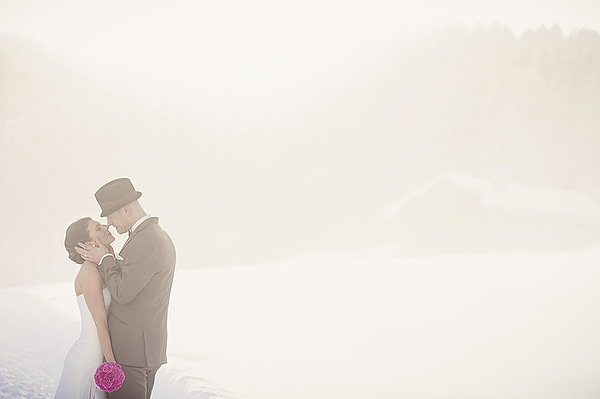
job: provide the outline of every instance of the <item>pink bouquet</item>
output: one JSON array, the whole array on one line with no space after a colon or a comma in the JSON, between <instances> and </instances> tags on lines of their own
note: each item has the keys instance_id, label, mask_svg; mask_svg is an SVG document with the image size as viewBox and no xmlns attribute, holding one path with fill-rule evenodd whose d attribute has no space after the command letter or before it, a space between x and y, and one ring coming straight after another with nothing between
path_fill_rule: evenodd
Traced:
<instances>
[{"instance_id":1,"label":"pink bouquet","mask_svg":"<svg viewBox=\"0 0 600 399\"><path fill-rule=\"evenodd\" d=\"M104 391L108 392L112 392L118 390L122 385L125 379L125 377L120 364L113 362L106 362L98 366L94 375L94 379L97 386Z\"/></svg>"}]
</instances>

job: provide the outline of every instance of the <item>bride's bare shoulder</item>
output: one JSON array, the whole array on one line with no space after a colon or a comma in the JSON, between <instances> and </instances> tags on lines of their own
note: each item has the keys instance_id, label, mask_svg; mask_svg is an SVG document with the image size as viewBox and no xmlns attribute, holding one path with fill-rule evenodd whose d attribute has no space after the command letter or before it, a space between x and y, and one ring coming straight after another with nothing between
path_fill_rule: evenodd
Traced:
<instances>
[{"instance_id":1,"label":"bride's bare shoulder","mask_svg":"<svg viewBox=\"0 0 600 399\"><path fill-rule=\"evenodd\" d=\"M84 262L80 267L80 269L76 276L74 280L75 292L77 296L81 295L84 291L84 287L91 287L101 283L101 276L99 272L95 266L89 262Z\"/></svg>"},{"instance_id":2,"label":"bride's bare shoulder","mask_svg":"<svg viewBox=\"0 0 600 399\"><path fill-rule=\"evenodd\" d=\"M88 262L84 262L81 266L78 275L78 277L82 284L84 284L87 282L96 282L101 280L101 276L96 266Z\"/></svg>"}]
</instances>

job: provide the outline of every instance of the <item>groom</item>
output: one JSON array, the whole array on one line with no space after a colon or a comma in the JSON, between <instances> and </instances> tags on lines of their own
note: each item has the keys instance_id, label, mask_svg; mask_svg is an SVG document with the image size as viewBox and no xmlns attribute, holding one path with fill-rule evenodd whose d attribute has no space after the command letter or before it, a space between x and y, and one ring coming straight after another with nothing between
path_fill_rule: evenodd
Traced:
<instances>
[{"instance_id":1,"label":"groom","mask_svg":"<svg viewBox=\"0 0 600 399\"><path fill-rule=\"evenodd\" d=\"M109 399L149 399L153 388L155 376L161 365L166 363L167 327L167 315L176 259L175 247L170 237L158 224L158 218L147 215L137 200L143 195L136 190L128 178L120 178L105 184L95 194L96 199L102 210L101 217L107 217L107 224L114 227L120 235L129 231L129 236L117 258L101 244L97 247L80 243L81 248L76 248L82 256L96 264L112 297L108 315L108 325L116 361L121 364L126 377L124 384L119 390L109 394Z\"/></svg>"}]
</instances>

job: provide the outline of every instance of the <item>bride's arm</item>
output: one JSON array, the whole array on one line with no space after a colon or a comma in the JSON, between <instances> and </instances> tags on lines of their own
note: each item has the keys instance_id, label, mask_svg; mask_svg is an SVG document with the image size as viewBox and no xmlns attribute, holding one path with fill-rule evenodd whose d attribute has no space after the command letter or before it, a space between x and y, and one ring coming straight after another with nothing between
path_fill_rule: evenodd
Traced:
<instances>
[{"instance_id":1,"label":"bride's arm","mask_svg":"<svg viewBox=\"0 0 600 399\"><path fill-rule=\"evenodd\" d=\"M90 264L86 266L82 265L82 267L86 267L84 278L82 280L84 298L92 316L96 326L102 351L107 362L115 362L108 328L105 304L102 292L102 280L100 274L94 265Z\"/></svg>"}]
</instances>

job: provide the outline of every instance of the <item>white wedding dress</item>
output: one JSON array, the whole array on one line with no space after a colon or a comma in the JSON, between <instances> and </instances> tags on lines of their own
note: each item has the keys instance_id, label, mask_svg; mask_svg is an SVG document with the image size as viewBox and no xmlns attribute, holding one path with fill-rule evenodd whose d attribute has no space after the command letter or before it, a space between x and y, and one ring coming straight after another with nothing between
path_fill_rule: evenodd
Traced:
<instances>
[{"instance_id":1,"label":"white wedding dress","mask_svg":"<svg viewBox=\"0 0 600 399\"><path fill-rule=\"evenodd\" d=\"M81 317L81 331L80 336L69 351L66 356L60 381L55 395L55 399L107 399L106 393L98 388L94 381L94 374L96 369L103 361L103 355L100 344L95 323L88 308L83 295L78 295L77 302ZM102 292L106 309L108 310L111 299L108 289L104 288Z\"/></svg>"}]
</instances>

